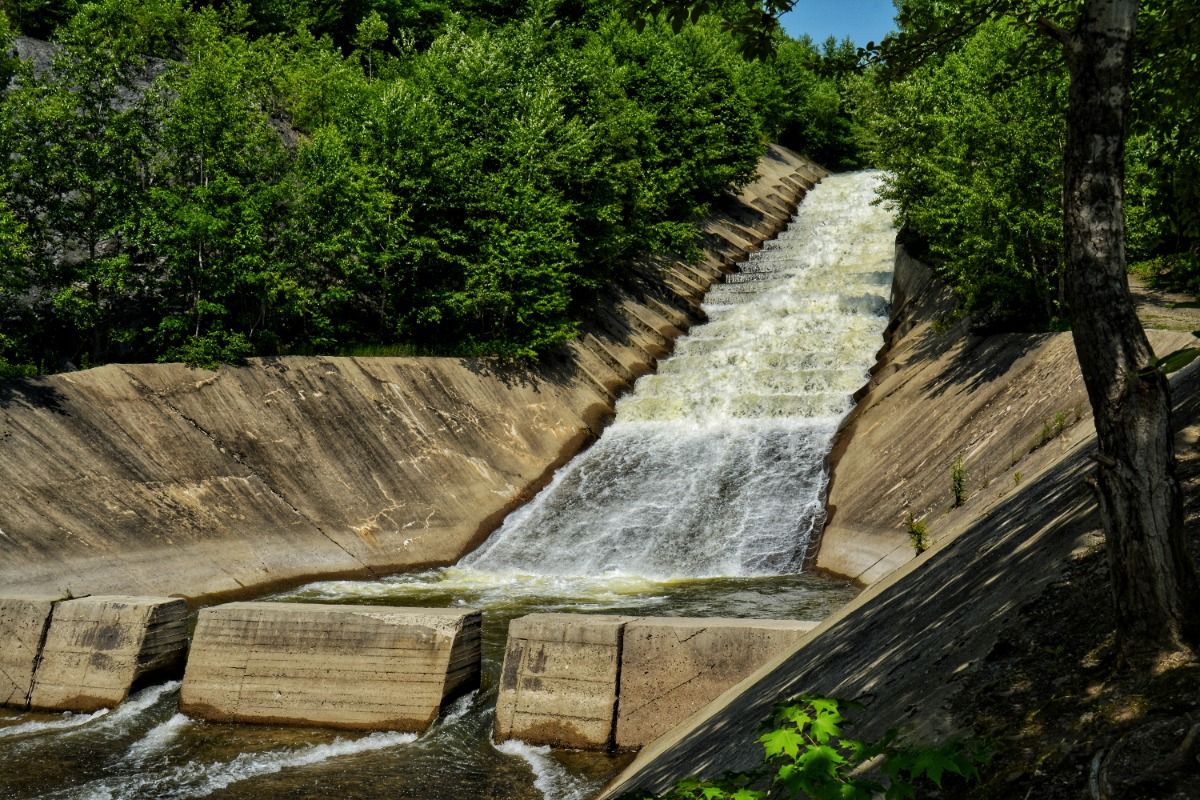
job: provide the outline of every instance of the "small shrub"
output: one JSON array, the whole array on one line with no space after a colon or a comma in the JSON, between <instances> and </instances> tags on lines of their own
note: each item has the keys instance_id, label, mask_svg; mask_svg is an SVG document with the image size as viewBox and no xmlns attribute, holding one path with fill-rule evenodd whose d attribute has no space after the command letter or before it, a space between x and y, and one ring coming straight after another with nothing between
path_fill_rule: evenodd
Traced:
<instances>
[{"instance_id":1,"label":"small shrub","mask_svg":"<svg viewBox=\"0 0 1200 800\"><path fill-rule=\"evenodd\" d=\"M911 511L906 513L905 526L910 538L912 544L917 555L921 554L927 550L929 546L927 523L923 518L916 518Z\"/></svg>"},{"instance_id":2,"label":"small shrub","mask_svg":"<svg viewBox=\"0 0 1200 800\"><path fill-rule=\"evenodd\" d=\"M1082 419L1082 413L1078 406L1068 411L1057 411L1052 418L1046 418L1042 420L1042 427L1029 450L1031 452L1038 449L1046 444L1062 435L1070 425Z\"/></svg>"},{"instance_id":3,"label":"small shrub","mask_svg":"<svg viewBox=\"0 0 1200 800\"><path fill-rule=\"evenodd\" d=\"M951 467L951 473L953 496L954 498L953 507L958 507L962 506L966 499L967 495L966 484L967 486L967 475L964 461L961 455L956 458Z\"/></svg>"},{"instance_id":4,"label":"small shrub","mask_svg":"<svg viewBox=\"0 0 1200 800\"><path fill-rule=\"evenodd\" d=\"M1023 476L1020 470L1014 472L1013 477L1014 486L1019 486Z\"/></svg>"},{"instance_id":5,"label":"small shrub","mask_svg":"<svg viewBox=\"0 0 1200 800\"><path fill-rule=\"evenodd\" d=\"M192 368L214 369L221 364L241 365L252 352L252 347L248 339L241 333L222 330L216 330L201 335L191 336L181 345L167 351L160 361L181 361Z\"/></svg>"},{"instance_id":6,"label":"small shrub","mask_svg":"<svg viewBox=\"0 0 1200 800\"><path fill-rule=\"evenodd\" d=\"M1054 422L1054 428L1055 436L1061 435L1067 427L1068 421L1068 414L1064 411L1060 411L1055 413Z\"/></svg>"},{"instance_id":7,"label":"small shrub","mask_svg":"<svg viewBox=\"0 0 1200 800\"><path fill-rule=\"evenodd\" d=\"M1053 429L1050 421L1047 419L1042 422L1042 428L1037 441L1033 449L1036 449L1053 439Z\"/></svg>"}]
</instances>

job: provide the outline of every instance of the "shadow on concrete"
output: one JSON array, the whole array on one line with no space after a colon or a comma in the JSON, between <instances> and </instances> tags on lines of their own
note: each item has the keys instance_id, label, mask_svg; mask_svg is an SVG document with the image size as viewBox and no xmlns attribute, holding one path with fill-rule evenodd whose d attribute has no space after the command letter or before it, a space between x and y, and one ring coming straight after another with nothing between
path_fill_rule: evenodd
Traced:
<instances>
[{"instance_id":1,"label":"shadow on concrete","mask_svg":"<svg viewBox=\"0 0 1200 800\"><path fill-rule=\"evenodd\" d=\"M458 359L459 365L474 375L494 380L510 389L518 386L531 388L535 392L540 392L541 384L547 382L559 385L569 382L565 370L555 368L559 359L556 352L547 358L543 364L536 366L524 359L508 359L493 357L462 357Z\"/></svg>"},{"instance_id":2,"label":"shadow on concrete","mask_svg":"<svg viewBox=\"0 0 1200 800\"><path fill-rule=\"evenodd\" d=\"M15 405L21 405L62 415L68 414L63 404L65 396L44 378L18 379L0 379L0 408L6 408Z\"/></svg>"},{"instance_id":3,"label":"shadow on concrete","mask_svg":"<svg viewBox=\"0 0 1200 800\"><path fill-rule=\"evenodd\" d=\"M1031 334L1015 333L984 336L968 335L963 345L948 368L939 371L936 379L931 380L922 388L934 396L939 396L949 390L971 392L1005 375L1018 360L1056 334ZM918 344L915 351L915 358L921 360L938 358L953 344L954 338L929 331Z\"/></svg>"}]
</instances>

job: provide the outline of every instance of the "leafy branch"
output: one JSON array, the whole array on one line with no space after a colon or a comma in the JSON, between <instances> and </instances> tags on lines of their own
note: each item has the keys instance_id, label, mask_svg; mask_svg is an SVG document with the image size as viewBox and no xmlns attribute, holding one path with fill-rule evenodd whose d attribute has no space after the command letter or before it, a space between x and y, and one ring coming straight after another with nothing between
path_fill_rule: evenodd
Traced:
<instances>
[{"instance_id":1,"label":"leafy branch","mask_svg":"<svg viewBox=\"0 0 1200 800\"><path fill-rule=\"evenodd\" d=\"M969 783L980 780L979 767L990 759L990 753L977 744L952 741L936 747L900 747L894 731L871 743L844 736L845 713L862 708L857 704L826 697L800 696L778 705L759 741L765 751L762 765L747 773L730 773L713 780L686 778L656 800L765 800L770 797L822 800L869 800L881 794L887 800L906 800L917 797L918 790L928 786L941 788L948 775ZM866 775L877 761L884 781ZM622 800L652 800L653 794L628 795Z\"/></svg>"}]
</instances>

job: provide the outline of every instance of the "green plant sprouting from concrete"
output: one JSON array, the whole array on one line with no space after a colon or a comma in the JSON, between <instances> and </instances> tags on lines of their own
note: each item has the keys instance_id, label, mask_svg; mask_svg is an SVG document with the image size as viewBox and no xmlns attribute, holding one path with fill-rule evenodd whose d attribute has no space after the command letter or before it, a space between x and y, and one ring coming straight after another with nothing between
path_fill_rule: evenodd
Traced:
<instances>
[{"instance_id":1,"label":"green plant sprouting from concrete","mask_svg":"<svg viewBox=\"0 0 1200 800\"><path fill-rule=\"evenodd\" d=\"M1077 406L1069 411L1057 411L1052 418L1046 418L1042 420L1042 426L1040 431L1029 448L1029 452L1033 452L1053 440L1061 436L1072 425L1080 421L1083 417L1082 410Z\"/></svg>"},{"instance_id":2,"label":"green plant sprouting from concrete","mask_svg":"<svg viewBox=\"0 0 1200 800\"><path fill-rule=\"evenodd\" d=\"M960 454L951 465L951 478L954 502L952 507L956 508L962 506L966 499L967 495L967 474L963 457Z\"/></svg>"},{"instance_id":3,"label":"green plant sprouting from concrete","mask_svg":"<svg viewBox=\"0 0 1200 800\"><path fill-rule=\"evenodd\" d=\"M808 798L812 800L869 800L881 796L888 800L908 800L929 786L940 788L947 775L968 783L979 781L979 767L991 757L985 749L975 744L953 741L937 747L900 747L892 731L876 742L859 741L843 735L844 714L861 706L830 698L801 695L778 706L758 741L764 748L763 764L747 773L727 774L716 780L683 779L658 800L764 800L768 798ZM880 779L864 774L867 763L879 760ZM622 800L651 800L652 794L628 795Z\"/></svg>"},{"instance_id":4,"label":"green plant sprouting from concrete","mask_svg":"<svg viewBox=\"0 0 1200 800\"><path fill-rule=\"evenodd\" d=\"M905 522L905 526L917 556L928 550L929 545L928 530L925 518L916 518L910 510L906 515Z\"/></svg>"}]
</instances>

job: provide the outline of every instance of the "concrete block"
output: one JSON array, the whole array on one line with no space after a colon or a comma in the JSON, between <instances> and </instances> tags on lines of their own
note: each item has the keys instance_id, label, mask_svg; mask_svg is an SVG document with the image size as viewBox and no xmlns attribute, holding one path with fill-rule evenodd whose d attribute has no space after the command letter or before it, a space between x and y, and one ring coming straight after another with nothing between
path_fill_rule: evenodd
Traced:
<instances>
[{"instance_id":1,"label":"concrete block","mask_svg":"<svg viewBox=\"0 0 1200 800\"><path fill-rule=\"evenodd\" d=\"M43 641L49 625L54 604L62 597L57 595L30 595L17 597L0 597L0 706L26 708L33 685L34 672Z\"/></svg>"},{"instance_id":2,"label":"concrete block","mask_svg":"<svg viewBox=\"0 0 1200 800\"><path fill-rule=\"evenodd\" d=\"M518 739L534 744L581 749L607 749L611 743L616 711L622 632L631 617L570 614L533 614L513 620L510 624L496 708L495 735L496 740Z\"/></svg>"},{"instance_id":3,"label":"concrete block","mask_svg":"<svg viewBox=\"0 0 1200 800\"><path fill-rule=\"evenodd\" d=\"M135 597L110 595L62 601L55 604L35 675L30 701L31 709L89 711L120 704L140 679L170 670L181 663L186 649L187 607L182 599L163 597Z\"/></svg>"},{"instance_id":4,"label":"concrete block","mask_svg":"<svg viewBox=\"0 0 1200 800\"><path fill-rule=\"evenodd\" d=\"M773 658L793 649L818 623L803 621L713 618L662 618L638 618L624 627L618 713L615 742L618 749L631 750L643 747L692 715Z\"/></svg>"},{"instance_id":5,"label":"concrete block","mask_svg":"<svg viewBox=\"0 0 1200 800\"><path fill-rule=\"evenodd\" d=\"M200 612L181 693L182 712L209 720L324 726L349 729L423 731L435 721L446 701L479 685L481 613L473 610L283 603L244 602L208 608Z\"/></svg>"}]
</instances>

